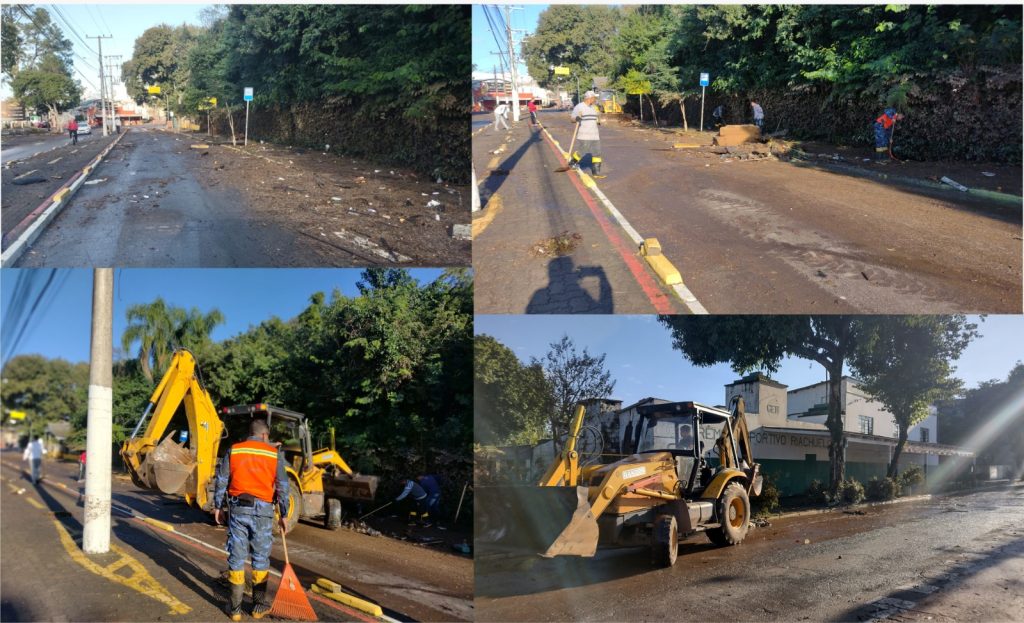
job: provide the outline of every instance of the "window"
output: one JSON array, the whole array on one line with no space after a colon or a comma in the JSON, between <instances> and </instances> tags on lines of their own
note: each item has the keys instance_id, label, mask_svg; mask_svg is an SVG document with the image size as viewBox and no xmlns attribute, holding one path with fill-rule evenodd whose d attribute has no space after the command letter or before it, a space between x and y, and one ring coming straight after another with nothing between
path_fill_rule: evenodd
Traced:
<instances>
[{"instance_id":1,"label":"window","mask_svg":"<svg viewBox=\"0 0 1024 623\"><path fill-rule=\"evenodd\" d=\"M923 428L923 426L920 430L920 441L924 443L929 443L930 432L928 428Z\"/></svg>"},{"instance_id":2,"label":"window","mask_svg":"<svg viewBox=\"0 0 1024 623\"><path fill-rule=\"evenodd\" d=\"M873 435L873 418L865 416L859 416L860 434Z\"/></svg>"}]
</instances>

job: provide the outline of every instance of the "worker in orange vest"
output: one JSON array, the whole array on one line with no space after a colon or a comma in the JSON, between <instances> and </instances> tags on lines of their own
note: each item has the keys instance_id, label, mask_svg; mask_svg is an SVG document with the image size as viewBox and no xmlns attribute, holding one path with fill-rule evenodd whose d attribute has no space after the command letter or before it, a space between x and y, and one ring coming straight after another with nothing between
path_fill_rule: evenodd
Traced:
<instances>
[{"instance_id":1,"label":"worker in orange vest","mask_svg":"<svg viewBox=\"0 0 1024 623\"><path fill-rule=\"evenodd\" d=\"M222 507L226 499L228 506L228 533L227 540L230 593L227 611L233 621L241 621L245 582L245 563L251 547L253 617L259 619L270 611L266 596L275 506L279 511L281 529L285 531L288 506L288 485L284 460L277 447L269 443L269 428L263 419L255 419L251 421L249 438L233 445L221 461L215 481L214 505L215 521L221 525Z\"/></svg>"},{"instance_id":2,"label":"worker in orange vest","mask_svg":"<svg viewBox=\"0 0 1024 623\"><path fill-rule=\"evenodd\" d=\"M882 115L876 118L873 128L875 141L875 161L880 164L884 164L888 162L888 157L891 152L891 146L895 123L905 117L901 114L896 112L894 108L889 107L884 110Z\"/></svg>"}]
</instances>

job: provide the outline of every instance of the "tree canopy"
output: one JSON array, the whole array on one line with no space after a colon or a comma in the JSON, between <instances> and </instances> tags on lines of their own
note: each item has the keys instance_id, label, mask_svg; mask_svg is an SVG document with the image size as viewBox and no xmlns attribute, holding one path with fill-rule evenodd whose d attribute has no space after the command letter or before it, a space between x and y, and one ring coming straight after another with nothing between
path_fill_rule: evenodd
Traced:
<instances>
[{"instance_id":1,"label":"tree canopy","mask_svg":"<svg viewBox=\"0 0 1024 623\"><path fill-rule=\"evenodd\" d=\"M38 355L18 355L9 360L3 369L0 394L5 410L25 411L35 433L41 432L43 423L65 420L85 422L89 377L89 368L87 363L72 363L60 358L51 359Z\"/></svg>"},{"instance_id":2,"label":"tree canopy","mask_svg":"<svg viewBox=\"0 0 1024 623\"><path fill-rule=\"evenodd\" d=\"M80 102L82 88L72 75L72 44L52 20L47 10L29 5L5 5L2 9L2 72L9 79L12 92L26 111L49 114L55 123L58 113L75 106Z\"/></svg>"},{"instance_id":3,"label":"tree canopy","mask_svg":"<svg viewBox=\"0 0 1024 623\"><path fill-rule=\"evenodd\" d=\"M474 340L474 435L477 443L491 445L535 444L543 438L554 404L553 390L545 376L542 366L536 363L523 365L512 350L490 335L477 335Z\"/></svg>"}]
</instances>

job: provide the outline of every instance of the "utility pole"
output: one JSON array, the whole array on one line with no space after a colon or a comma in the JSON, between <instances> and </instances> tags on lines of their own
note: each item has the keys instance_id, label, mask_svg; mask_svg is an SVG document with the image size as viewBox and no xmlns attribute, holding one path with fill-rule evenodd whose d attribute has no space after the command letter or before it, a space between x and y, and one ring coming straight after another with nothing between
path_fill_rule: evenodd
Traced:
<instances>
[{"instance_id":1,"label":"utility pole","mask_svg":"<svg viewBox=\"0 0 1024 623\"><path fill-rule=\"evenodd\" d=\"M100 77L101 101L101 113L103 121L103 126L102 133L104 137L107 136L106 93L104 75L104 68L102 50L102 39L114 37L110 36L94 36L86 38L93 38L97 39L98 45L98 56Z\"/></svg>"},{"instance_id":2,"label":"utility pole","mask_svg":"<svg viewBox=\"0 0 1024 623\"><path fill-rule=\"evenodd\" d=\"M516 55L511 22L511 16L512 6L506 4L505 9L505 19L507 42L508 48L510 73L512 84L512 103L513 120L517 123L520 119L520 105L518 83L518 76Z\"/></svg>"},{"instance_id":3,"label":"utility pole","mask_svg":"<svg viewBox=\"0 0 1024 623\"><path fill-rule=\"evenodd\" d=\"M116 103L114 99L114 63L108 61L113 60L119 60L123 57L120 55L111 55L104 58L108 59L107 67L108 69L108 77L110 81L110 92L111 132L116 132L116 123L114 123L114 117L116 117ZM104 122L106 122L106 115L104 118Z\"/></svg>"},{"instance_id":4,"label":"utility pole","mask_svg":"<svg viewBox=\"0 0 1024 623\"><path fill-rule=\"evenodd\" d=\"M111 524L111 457L112 435L112 328L113 268L95 268L94 271L87 424L87 453L84 507L83 551L88 554L100 554L109 552Z\"/></svg>"}]
</instances>

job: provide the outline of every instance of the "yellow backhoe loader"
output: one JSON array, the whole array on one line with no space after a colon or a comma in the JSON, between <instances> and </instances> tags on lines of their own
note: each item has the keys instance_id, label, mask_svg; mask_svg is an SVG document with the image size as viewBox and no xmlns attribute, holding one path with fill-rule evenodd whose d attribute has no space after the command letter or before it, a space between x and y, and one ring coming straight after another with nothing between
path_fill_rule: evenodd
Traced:
<instances>
[{"instance_id":1,"label":"yellow backhoe loader","mask_svg":"<svg viewBox=\"0 0 1024 623\"><path fill-rule=\"evenodd\" d=\"M576 445L585 412L583 405L577 407L564 448L537 485L477 487L475 494L477 555L524 551L551 557L563 555L594 556L599 545L650 546L652 562L662 567L675 564L680 539L702 531L717 545L737 545L746 537L751 513L749 498L760 494L762 483L759 465L753 461L742 398L733 398L730 411L689 402L640 406L635 438L625 443L635 446L635 454L609 464L580 465Z\"/></svg>"},{"instance_id":2,"label":"yellow backhoe loader","mask_svg":"<svg viewBox=\"0 0 1024 623\"><path fill-rule=\"evenodd\" d=\"M301 518L311 519L323 516L326 528L340 528L343 502L373 502L379 477L356 474L332 447L313 451L305 415L264 404L239 405L224 408L218 414L207 391L202 385L195 359L189 351L182 349L174 353L169 367L151 396L145 410L130 437L122 446L121 455L134 483L141 488L158 490L164 493L183 495L188 503L209 512L213 511L213 495L217 466L232 443L244 439L252 419L264 419L271 430L271 442L280 444L287 462L286 471L290 481L287 529L291 530ZM168 430L173 423L184 424L181 430ZM148 419L145 431L139 434Z\"/></svg>"}]
</instances>

